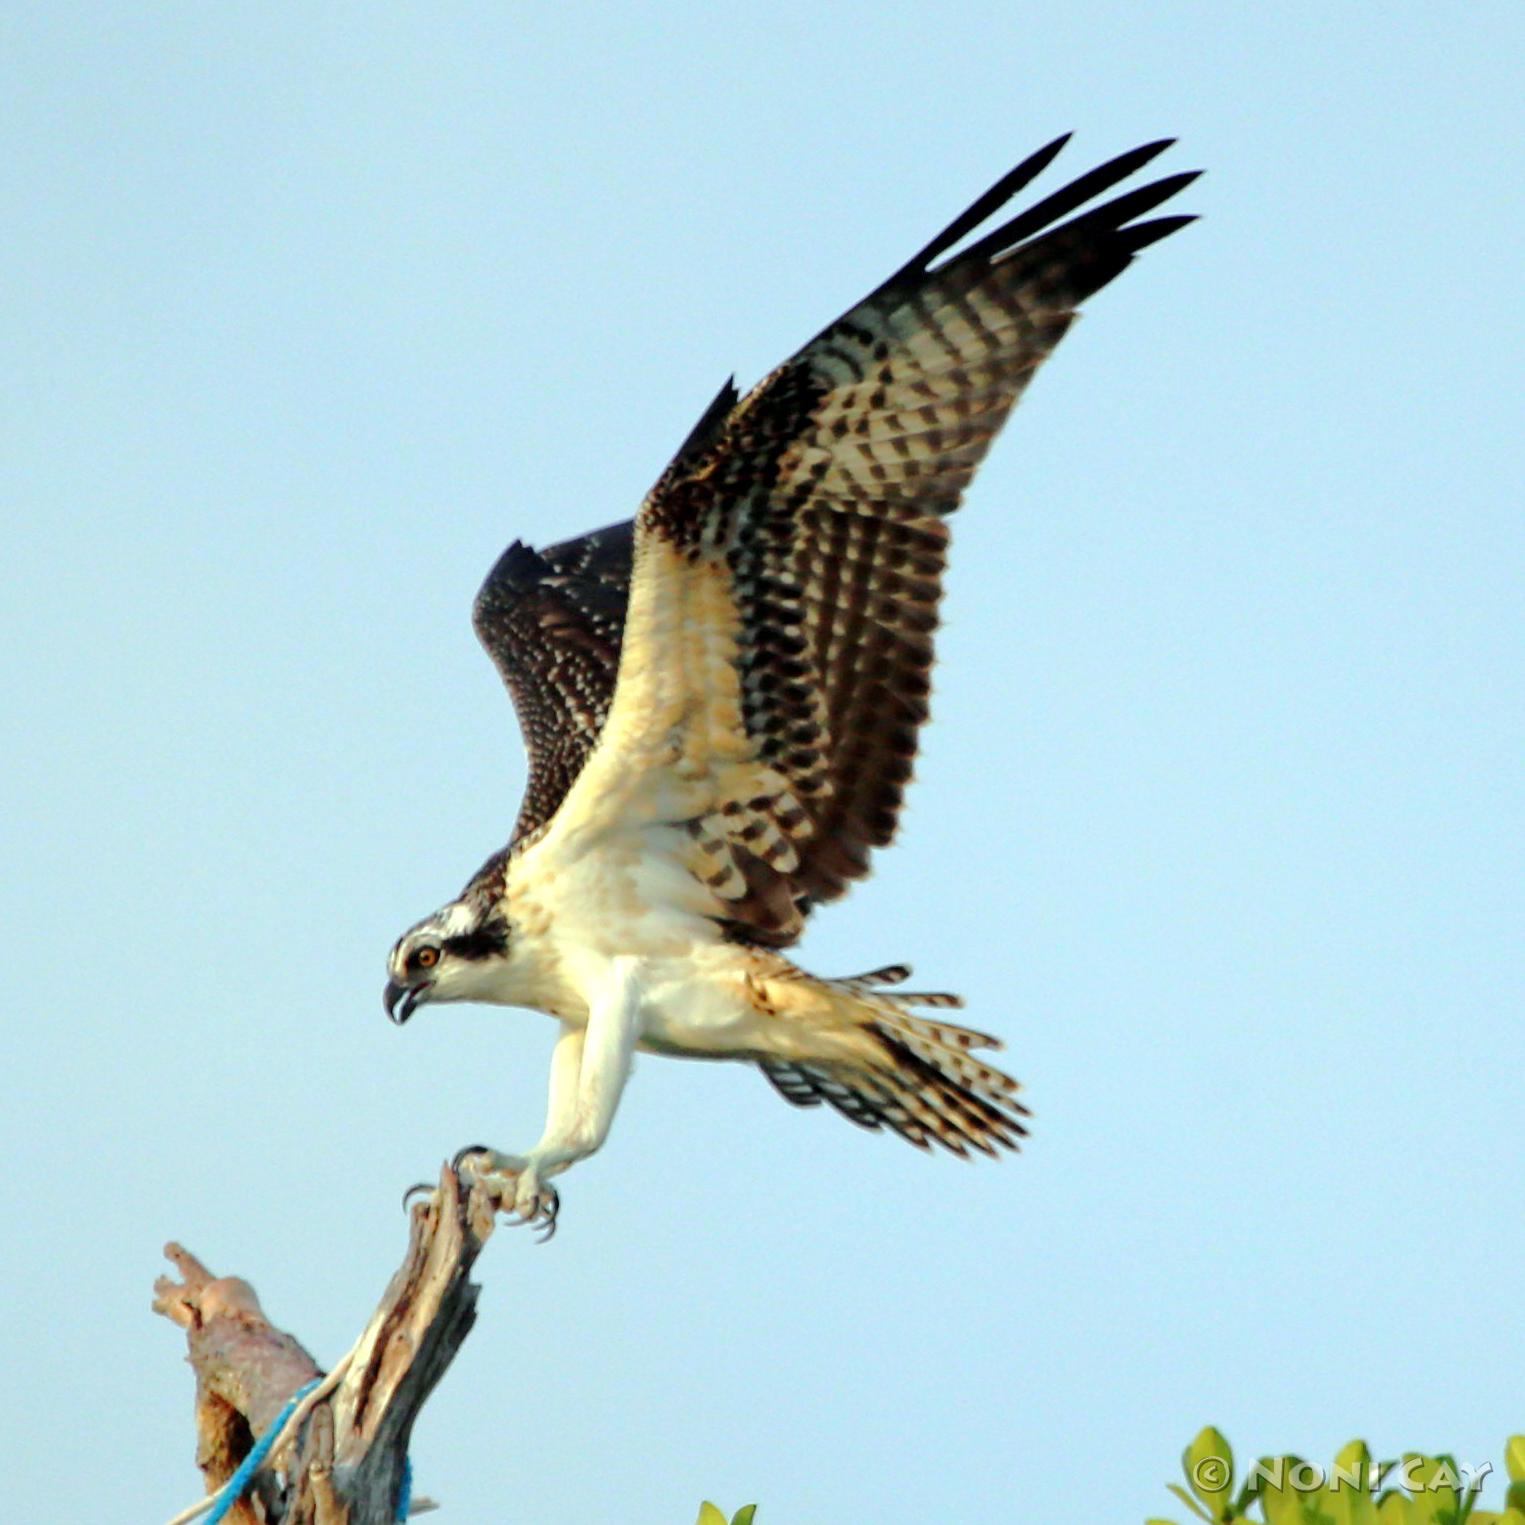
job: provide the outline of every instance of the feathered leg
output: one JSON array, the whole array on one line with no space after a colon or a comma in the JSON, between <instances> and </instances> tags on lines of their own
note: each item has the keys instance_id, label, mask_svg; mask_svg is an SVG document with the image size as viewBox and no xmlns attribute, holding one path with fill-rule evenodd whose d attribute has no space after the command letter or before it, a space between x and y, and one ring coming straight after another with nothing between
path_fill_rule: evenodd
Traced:
<instances>
[{"instance_id":1,"label":"feathered leg","mask_svg":"<svg viewBox=\"0 0 1525 1525\"><path fill-rule=\"evenodd\" d=\"M630 1070L637 1031L640 996L637 959L614 959L609 984L591 1007L586 1029L564 1024L552 1060L547 1119L541 1139L522 1157L484 1149L470 1151L462 1161L470 1174L499 1193L501 1202L526 1223L540 1223L553 1232L560 1198L548 1180L597 1150L606 1139Z\"/></svg>"}]
</instances>

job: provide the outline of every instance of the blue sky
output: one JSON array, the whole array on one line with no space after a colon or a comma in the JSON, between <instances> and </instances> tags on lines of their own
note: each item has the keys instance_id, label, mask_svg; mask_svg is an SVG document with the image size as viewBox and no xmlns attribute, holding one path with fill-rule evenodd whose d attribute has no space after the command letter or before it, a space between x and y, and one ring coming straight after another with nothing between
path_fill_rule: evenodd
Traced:
<instances>
[{"instance_id":1,"label":"blue sky","mask_svg":"<svg viewBox=\"0 0 1525 1525\"><path fill-rule=\"evenodd\" d=\"M565 1179L563 1232L545 1249L505 1232L488 1249L480 1324L414 1437L418 1484L460 1520L687 1522L701 1496L763 1503L762 1521L1052 1519L1076 1492L1117 1520L1162 1512L1178 1449L1208 1420L1247 1450L1436 1447L1495 1466L1520 1410L1525 1197L1517 1054L1525 975L1522 622L1519 7L1100 5L1056 7L47 6L5 20L0 98L0 503L10 564L0 609L9 698L1 907L11 953L3 1034L8 1518L162 1520L197 1492L181 1337L146 1309L166 1238L255 1283L273 1316L331 1361L357 1334L403 1249L399 1191L467 1141L519 1147L538 1133L552 1025L538 1014L456 1007L392 1030L379 1008L385 950L508 834L523 773L512 717L467 625L474 587L509 538L548 542L627 515L727 373L751 381L868 289L1021 155L1073 128L1053 181L1155 135L1181 136L1163 167L1210 170L1183 200L1205 216L1101 294L1019 408L959 517L935 708L902 840L870 883L812 927L802 958L827 974L905 958L1005 1038L1037 1118L1023 1158L966 1167L786 1106L743 1069L643 1060L604 1153ZM85 1431L88 1466L58 1443Z\"/></svg>"}]
</instances>

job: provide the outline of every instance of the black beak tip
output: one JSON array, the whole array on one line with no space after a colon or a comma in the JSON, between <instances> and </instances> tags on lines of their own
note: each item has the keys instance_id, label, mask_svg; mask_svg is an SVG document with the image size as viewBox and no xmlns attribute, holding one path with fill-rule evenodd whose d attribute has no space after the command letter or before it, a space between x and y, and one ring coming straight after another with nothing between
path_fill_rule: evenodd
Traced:
<instances>
[{"instance_id":1,"label":"black beak tip","mask_svg":"<svg viewBox=\"0 0 1525 1525\"><path fill-rule=\"evenodd\" d=\"M389 979L383 991L383 1005L388 1018L396 1025L403 1025L411 1016L414 1004L413 992L396 981Z\"/></svg>"}]
</instances>

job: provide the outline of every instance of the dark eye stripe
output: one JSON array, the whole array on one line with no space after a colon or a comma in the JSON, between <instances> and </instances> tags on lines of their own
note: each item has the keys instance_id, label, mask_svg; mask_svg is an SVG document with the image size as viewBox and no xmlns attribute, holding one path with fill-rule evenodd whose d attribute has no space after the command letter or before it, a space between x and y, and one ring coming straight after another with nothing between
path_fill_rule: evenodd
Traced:
<instances>
[{"instance_id":1,"label":"dark eye stripe","mask_svg":"<svg viewBox=\"0 0 1525 1525\"><path fill-rule=\"evenodd\" d=\"M462 959L479 960L506 953L508 941L507 925L500 918L493 918L471 932L447 938L443 942L444 950Z\"/></svg>"}]
</instances>

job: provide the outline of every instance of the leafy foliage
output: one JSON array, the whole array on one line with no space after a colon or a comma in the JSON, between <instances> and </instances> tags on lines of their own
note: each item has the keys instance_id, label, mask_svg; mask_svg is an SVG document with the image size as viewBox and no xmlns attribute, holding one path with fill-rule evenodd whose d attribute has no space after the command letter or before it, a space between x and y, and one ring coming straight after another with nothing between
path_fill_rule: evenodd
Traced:
<instances>
[{"instance_id":1,"label":"leafy foliage","mask_svg":"<svg viewBox=\"0 0 1525 1525\"><path fill-rule=\"evenodd\" d=\"M1452 1455L1407 1453L1398 1461L1374 1462L1365 1441L1350 1441L1327 1468L1292 1455L1262 1457L1248 1468L1235 1492L1235 1462L1229 1442L1211 1425L1200 1432L1181 1455L1186 1486L1166 1484L1195 1517L1212 1525L1230 1525L1241 1520L1271 1525L1525 1525L1525 1436L1512 1435L1503 1448L1509 1481L1503 1513L1475 1509L1487 1472L1458 1465ZM1176 1525L1175 1521L1153 1519L1146 1525Z\"/></svg>"},{"instance_id":2,"label":"leafy foliage","mask_svg":"<svg viewBox=\"0 0 1525 1525\"><path fill-rule=\"evenodd\" d=\"M726 1517L722 1511L713 1503L707 1501L702 1504L696 1525L728 1525ZM752 1525L757 1506L753 1504L742 1507L730 1521L729 1525Z\"/></svg>"},{"instance_id":3,"label":"leafy foliage","mask_svg":"<svg viewBox=\"0 0 1525 1525\"><path fill-rule=\"evenodd\" d=\"M1342 1448L1328 1468L1293 1455L1263 1456L1247 1468L1235 1491L1236 1465L1228 1440L1210 1425L1199 1432L1181 1455L1185 1484L1166 1484L1195 1518L1209 1525L1474 1525L1525 1525L1525 1435L1511 1435L1503 1449L1508 1482L1503 1512L1476 1510L1477 1500L1489 1471L1459 1464L1448 1453L1426 1456L1412 1451L1393 1461L1375 1462L1364 1441L1354 1440ZM746 1505L730 1521L714 1503L704 1502L695 1525L753 1525L757 1505ZM1177 1521L1153 1517L1145 1525L1177 1525Z\"/></svg>"}]
</instances>

